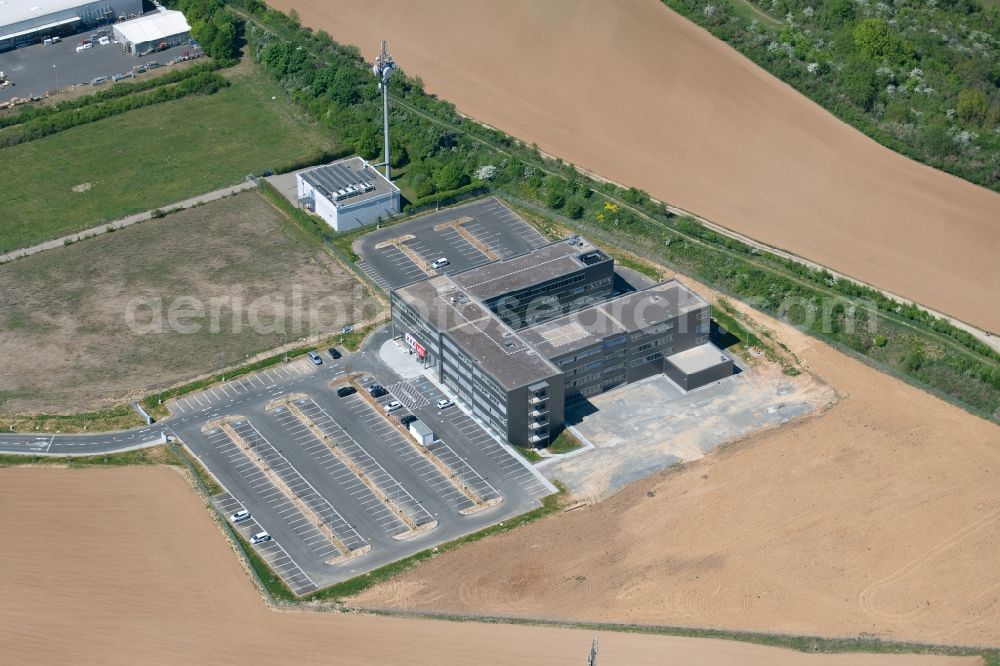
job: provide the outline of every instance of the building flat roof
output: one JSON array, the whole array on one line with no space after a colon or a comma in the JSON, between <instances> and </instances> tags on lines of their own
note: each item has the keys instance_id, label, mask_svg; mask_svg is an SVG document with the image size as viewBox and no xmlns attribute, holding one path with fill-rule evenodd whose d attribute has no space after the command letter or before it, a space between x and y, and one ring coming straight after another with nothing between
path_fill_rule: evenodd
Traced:
<instances>
[{"instance_id":1,"label":"building flat roof","mask_svg":"<svg viewBox=\"0 0 1000 666\"><path fill-rule=\"evenodd\" d=\"M347 208L387 194L399 191L398 187L388 180L373 167L360 157L352 157L329 164L319 166L300 172L297 176L308 183L339 209Z\"/></svg>"},{"instance_id":2,"label":"building flat roof","mask_svg":"<svg viewBox=\"0 0 1000 666\"><path fill-rule=\"evenodd\" d=\"M157 41L190 31L190 26L181 12L162 8L158 11L129 21L113 24L114 31L120 34L131 44L139 44Z\"/></svg>"},{"instance_id":3,"label":"building flat roof","mask_svg":"<svg viewBox=\"0 0 1000 666\"><path fill-rule=\"evenodd\" d=\"M627 293L594 306L600 308L609 316L615 319L629 332L645 329L658 323L706 306L709 304L675 278L646 289Z\"/></svg>"},{"instance_id":4,"label":"building flat roof","mask_svg":"<svg viewBox=\"0 0 1000 666\"><path fill-rule=\"evenodd\" d=\"M93 0L4 0L0 5L0 28L22 22L41 18L54 13L70 10L87 5L92 4Z\"/></svg>"},{"instance_id":5,"label":"building flat roof","mask_svg":"<svg viewBox=\"0 0 1000 666\"><path fill-rule=\"evenodd\" d=\"M562 317L527 328L520 331L522 337L540 353L550 359L570 354L602 342L605 338L627 332L618 322L607 316L600 307L592 306Z\"/></svg>"},{"instance_id":6,"label":"building flat roof","mask_svg":"<svg viewBox=\"0 0 1000 666\"><path fill-rule=\"evenodd\" d=\"M666 360L686 374L690 375L732 360L727 355L712 343L709 342L667 357Z\"/></svg>"},{"instance_id":7,"label":"building flat roof","mask_svg":"<svg viewBox=\"0 0 1000 666\"><path fill-rule=\"evenodd\" d=\"M624 294L595 304L555 319L532 326L520 331L525 340L549 359L576 352L617 334L623 334L644 329L708 304L677 280L673 279L645 289Z\"/></svg>"},{"instance_id":8,"label":"building flat roof","mask_svg":"<svg viewBox=\"0 0 1000 666\"><path fill-rule=\"evenodd\" d=\"M560 371L524 341L520 335L474 298L470 297L449 275L440 275L394 290L396 295L437 329L447 334L491 376L507 389L512 389L556 375Z\"/></svg>"},{"instance_id":9,"label":"building flat roof","mask_svg":"<svg viewBox=\"0 0 1000 666\"><path fill-rule=\"evenodd\" d=\"M518 255L453 274L456 283L471 295L484 301L552 280L579 270L587 266L580 258L596 252L598 261L610 261L609 257L580 236L555 242Z\"/></svg>"},{"instance_id":10,"label":"building flat roof","mask_svg":"<svg viewBox=\"0 0 1000 666\"><path fill-rule=\"evenodd\" d=\"M32 33L44 31L81 21L80 17L71 17L26 29L18 32L0 35L0 41L11 39Z\"/></svg>"}]
</instances>

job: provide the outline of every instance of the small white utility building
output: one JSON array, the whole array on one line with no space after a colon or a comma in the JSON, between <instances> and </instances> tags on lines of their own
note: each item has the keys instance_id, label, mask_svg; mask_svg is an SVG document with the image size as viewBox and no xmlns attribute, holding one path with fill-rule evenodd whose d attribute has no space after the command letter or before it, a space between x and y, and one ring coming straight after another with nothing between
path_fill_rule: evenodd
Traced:
<instances>
[{"instance_id":1,"label":"small white utility building","mask_svg":"<svg viewBox=\"0 0 1000 666\"><path fill-rule=\"evenodd\" d=\"M180 45L190 39L190 27L181 11L162 9L136 19L112 25L115 39L130 51L140 55L160 49Z\"/></svg>"},{"instance_id":2,"label":"small white utility building","mask_svg":"<svg viewBox=\"0 0 1000 666\"><path fill-rule=\"evenodd\" d=\"M300 206L317 214L337 231L350 230L398 213L400 209L400 189L360 157L352 157L337 162L308 169L297 173L297 198Z\"/></svg>"}]
</instances>

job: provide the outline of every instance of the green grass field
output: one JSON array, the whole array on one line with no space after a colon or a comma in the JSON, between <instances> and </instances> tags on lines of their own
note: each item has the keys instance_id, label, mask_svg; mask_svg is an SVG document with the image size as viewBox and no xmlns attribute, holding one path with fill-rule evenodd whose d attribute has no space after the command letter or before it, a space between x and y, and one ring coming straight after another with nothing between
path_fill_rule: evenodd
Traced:
<instances>
[{"instance_id":1,"label":"green grass field","mask_svg":"<svg viewBox=\"0 0 1000 666\"><path fill-rule=\"evenodd\" d=\"M229 74L232 86L211 96L196 95L140 109L0 151L4 174L0 197L0 209L5 211L0 224L0 252L25 247L135 213L169 204L240 181L245 174L275 168L337 148L334 137L298 112L282 90L270 79L247 65ZM89 190L75 193L74 187L89 183Z\"/></svg>"}]
</instances>

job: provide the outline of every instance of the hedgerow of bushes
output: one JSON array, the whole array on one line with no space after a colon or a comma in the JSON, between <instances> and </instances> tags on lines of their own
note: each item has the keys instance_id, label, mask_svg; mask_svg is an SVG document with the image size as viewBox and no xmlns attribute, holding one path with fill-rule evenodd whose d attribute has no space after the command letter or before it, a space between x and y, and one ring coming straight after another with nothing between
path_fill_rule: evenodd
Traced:
<instances>
[{"instance_id":1,"label":"hedgerow of bushes","mask_svg":"<svg viewBox=\"0 0 1000 666\"><path fill-rule=\"evenodd\" d=\"M104 101L93 101L86 105L76 106L50 113L41 113L31 119L10 127L0 133L0 147L7 147L34 140L77 126L89 123L150 105L177 99L193 94L212 94L229 85L228 81L216 72L204 70L183 79L175 85L158 87L148 92L111 98Z\"/></svg>"},{"instance_id":2,"label":"hedgerow of bushes","mask_svg":"<svg viewBox=\"0 0 1000 666\"><path fill-rule=\"evenodd\" d=\"M95 103L107 101L128 96L163 86L178 83L186 79L193 78L203 73L213 71L219 68L219 64L215 62L208 62L181 69L172 70L158 77L135 82L121 82L92 94L44 106L26 105L16 114L0 116L0 128L9 127L61 112L85 107Z\"/></svg>"}]
</instances>

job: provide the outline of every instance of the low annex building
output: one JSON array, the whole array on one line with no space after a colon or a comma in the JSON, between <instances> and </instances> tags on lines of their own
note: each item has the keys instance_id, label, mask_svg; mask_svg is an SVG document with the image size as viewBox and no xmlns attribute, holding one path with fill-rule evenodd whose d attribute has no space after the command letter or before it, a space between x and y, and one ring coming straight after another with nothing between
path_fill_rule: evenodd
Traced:
<instances>
[{"instance_id":1,"label":"low annex building","mask_svg":"<svg viewBox=\"0 0 1000 666\"><path fill-rule=\"evenodd\" d=\"M400 209L400 189L359 156L351 158L301 171L296 175L298 203L302 207L318 215L337 231L350 230L397 214Z\"/></svg>"},{"instance_id":2,"label":"low annex building","mask_svg":"<svg viewBox=\"0 0 1000 666\"><path fill-rule=\"evenodd\" d=\"M487 427L514 445L544 447L563 429L566 406L616 387L665 372L686 391L733 374L733 360L709 342L711 306L675 279L638 291L613 295L614 261L586 240L576 236L512 257L450 275L440 274L391 291L392 334L412 349Z\"/></svg>"}]
</instances>

